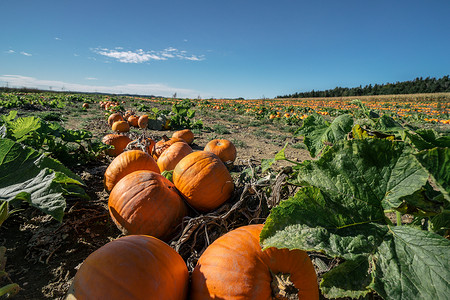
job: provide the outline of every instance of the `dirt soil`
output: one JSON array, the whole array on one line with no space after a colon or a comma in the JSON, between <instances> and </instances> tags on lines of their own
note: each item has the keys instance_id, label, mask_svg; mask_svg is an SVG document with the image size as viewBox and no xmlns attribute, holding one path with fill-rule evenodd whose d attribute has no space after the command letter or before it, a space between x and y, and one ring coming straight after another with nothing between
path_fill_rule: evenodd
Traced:
<instances>
[{"instance_id":1,"label":"dirt soil","mask_svg":"<svg viewBox=\"0 0 450 300\"><path fill-rule=\"evenodd\" d=\"M6 268L9 278L0 281L0 287L13 282L19 284L21 289L15 299L63 299L77 270L88 255L100 247L123 235L111 220L107 207L108 196L103 187L103 175L112 158L104 157L88 165L82 165L73 170L86 182L86 191L92 199L88 200L68 198L65 215L61 223L33 208L24 206L24 210L11 216L0 228L0 245L4 245L7 249L6 255L7 259ZM293 137L291 132L279 125L259 123L250 117L203 112L198 114L197 118L201 119L206 127L214 129L196 132L193 150L201 150L211 139L220 137L232 140L237 145L238 157L233 170L237 172L250 164L258 165L263 158L273 158L287 141L301 146L301 140ZM111 132L106 122L103 111L96 106L85 112L72 113L66 110L64 127L75 129L85 129L93 132L99 138ZM289 159L300 161L310 158L308 152L300 147L288 147L286 153ZM164 134L170 137L173 131L150 131L145 134L158 140ZM21 111L22 114L36 113L33 111ZM138 136L139 132L135 130L134 135ZM276 166L281 168L283 163Z\"/></svg>"}]
</instances>

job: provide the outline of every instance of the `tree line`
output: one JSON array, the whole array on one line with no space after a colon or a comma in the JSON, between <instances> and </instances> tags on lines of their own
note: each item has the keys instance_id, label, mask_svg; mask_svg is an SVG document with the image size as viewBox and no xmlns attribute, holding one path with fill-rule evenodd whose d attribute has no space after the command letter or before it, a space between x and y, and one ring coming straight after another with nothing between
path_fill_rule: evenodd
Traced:
<instances>
[{"instance_id":1,"label":"tree line","mask_svg":"<svg viewBox=\"0 0 450 300\"><path fill-rule=\"evenodd\" d=\"M277 96L277 98L303 98L326 97L338 97L355 96L378 95L410 94L423 93L431 93L450 92L450 79L449 74L438 79L427 77L426 78L420 77L410 81L382 84L369 85L350 88L344 87L337 87L333 89L318 91L313 90L308 92L302 92L281 96Z\"/></svg>"}]
</instances>

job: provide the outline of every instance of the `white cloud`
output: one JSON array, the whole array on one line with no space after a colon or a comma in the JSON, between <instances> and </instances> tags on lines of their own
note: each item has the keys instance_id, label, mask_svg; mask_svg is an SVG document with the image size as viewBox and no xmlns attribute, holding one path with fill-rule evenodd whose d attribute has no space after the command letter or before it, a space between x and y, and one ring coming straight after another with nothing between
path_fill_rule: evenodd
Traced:
<instances>
[{"instance_id":1,"label":"white cloud","mask_svg":"<svg viewBox=\"0 0 450 300\"><path fill-rule=\"evenodd\" d=\"M10 49L11 50L5 51L5 52L9 54L12 54L17 53L15 51Z\"/></svg>"},{"instance_id":2,"label":"white cloud","mask_svg":"<svg viewBox=\"0 0 450 300\"><path fill-rule=\"evenodd\" d=\"M115 94L129 94L152 95L170 97L175 93L180 97L191 98L195 98L200 94L206 97L210 97L210 96L195 90L172 87L168 85L160 83L154 83L138 84L132 83L108 86L104 85L86 85L53 80L45 80L19 75L0 75L0 85L6 86L6 82L9 87L24 87L44 89L48 89L50 88L55 91L60 90L82 92L99 92Z\"/></svg>"},{"instance_id":3,"label":"white cloud","mask_svg":"<svg viewBox=\"0 0 450 300\"><path fill-rule=\"evenodd\" d=\"M99 80L97 78L93 77L87 77L84 79L89 80Z\"/></svg>"},{"instance_id":4,"label":"white cloud","mask_svg":"<svg viewBox=\"0 0 450 300\"><path fill-rule=\"evenodd\" d=\"M93 49L93 52L107 57L116 59L120 62L127 63L143 63L148 62L153 60L158 61L164 61L170 59L176 58L184 60L200 61L205 59L204 55L197 56L195 55L187 55L186 51L181 51L175 48L171 47L165 49L161 51L154 51L152 50L146 51L142 49L138 49L134 51L124 51L122 47L117 47L113 49L103 48L99 48Z\"/></svg>"},{"instance_id":5,"label":"white cloud","mask_svg":"<svg viewBox=\"0 0 450 300\"><path fill-rule=\"evenodd\" d=\"M57 37L54 38L54 39L59 41L62 40L61 38Z\"/></svg>"},{"instance_id":6,"label":"white cloud","mask_svg":"<svg viewBox=\"0 0 450 300\"><path fill-rule=\"evenodd\" d=\"M22 51L22 52L19 53L26 56L32 56L32 54Z\"/></svg>"}]
</instances>

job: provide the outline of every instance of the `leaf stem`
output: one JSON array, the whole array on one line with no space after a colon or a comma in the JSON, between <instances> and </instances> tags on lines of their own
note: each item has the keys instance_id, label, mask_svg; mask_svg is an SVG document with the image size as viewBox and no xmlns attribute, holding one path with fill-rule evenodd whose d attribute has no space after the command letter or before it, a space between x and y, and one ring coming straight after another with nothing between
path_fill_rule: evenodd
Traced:
<instances>
[{"instance_id":1,"label":"leaf stem","mask_svg":"<svg viewBox=\"0 0 450 300\"><path fill-rule=\"evenodd\" d=\"M401 226L402 224L401 216L402 218L402 216L400 212L396 211L396 218L397 226Z\"/></svg>"}]
</instances>

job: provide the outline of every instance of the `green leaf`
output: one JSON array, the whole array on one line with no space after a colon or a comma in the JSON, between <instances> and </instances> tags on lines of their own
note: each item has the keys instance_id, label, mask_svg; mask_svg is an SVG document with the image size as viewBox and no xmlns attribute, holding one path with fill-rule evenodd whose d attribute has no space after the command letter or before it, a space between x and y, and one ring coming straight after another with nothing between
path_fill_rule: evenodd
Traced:
<instances>
[{"instance_id":1,"label":"green leaf","mask_svg":"<svg viewBox=\"0 0 450 300\"><path fill-rule=\"evenodd\" d=\"M375 125L374 129L377 130L385 132L400 132L404 131L404 128L397 122L391 117L387 115L384 115L379 118L375 124Z\"/></svg>"},{"instance_id":2,"label":"green leaf","mask_svg":"<svg viewBox=\"0 0 450 300\"><path fill-rule=\"evenodd\" d=\"M414 133L409 131L405 132L406 141L411 143L414 147L420 151L430 149L437 147L448 148L450 147L450 135L442 136L437 133L434 129L422 129L417 131Z\"/></svg>"},{"instance_id":3,"label":"green leaf","mask_svg":"<svg viewBox=\"0 0 450 300\"><path fill-rule=\"evenodd\" d=\"M418 230L407 226L390 227L389 233L385 236L383 241L379 246L374 256L373 276L374 280L370 287L385 299L447 299L450 294L450 241L440 236L430 232Z\"/></svg>"},{"instance_id":4,"label":"green leaf","mask_svg":"<svg viewBox=\"0 0 450 300\"><path fill-rule=\"evenodd\" d=\"M369 205L377 206L381 204L386 209L394 209L400 206L404 201L403 197L411 195L422 188L428 180L429 174L412 154L407 144L400 142L394 142L378 139L367 139L363 140L350 140L339 143L324 153L320 159L315 161L305 161L299 172L299 182L318 187L329 194L339 194L342 198L346 197L365 202Z\"/></svg>"},{"instance_id":5,"label":"green leaf","mask_svg":"<svg viewBox=\"0 0 450 300\"><path fill-rule=\"evenodd\" d=\"M321 284L322 292L331 297L358 297L366 294L369 288L374 290L386 299L416 299L418 294L420 299L446 299L443 295L448 295L450 272L450 241L435 234L407 226L393 227L386 225L381 221L357 222L365 216L361 213L355 215L351 209L356 213L359 208L354 206L350 201L341 203L323 194L317 187L305 187L296 196L280 203L278 207L273 208L260 235L260 241L265 249L272 247L322 252L329 256L343 258L346 262L325 276ZM367 218L379 215L378 208L373 207L365 212ZM355 218L353 225L343 227L351 218Z\"/></svg>"},{"instance_id":6,"label":"green leaf","mask_svg":"<svg viewBox=\"0 0 450 300\"><path fill-rule=\"evenodd\" d=\"M17 118L17 119L9 123L8 126L12 133L12 137L19 142L27 138L30 133L36 131L40 128L42 123L41 119L38 118L33 116L22 118Z\"/></svg>"},{"instance_id":7,"label":"green leaf","mask_svg":"<svg viewBox=\"0 0 450 300\"><path fill-rule=\"evenodd\" d=\"M84 184L82 180L76 175L59 162L44 155L28 147L23 147L19 144L9 139L0 139L0 200L5 201L25 201L61 222L66 204L65 199L62 195L70 195L88 197L83 189Z\"/></svg>"},{"instance_id":8,"label":"green leaf","mask_svg":"<svg viewBox=\"0 0 450 300\"><path fill-rule=\"evenodd\" d=\"M353 118L349 115L345 114L338 117L330 124L319 115L312 115L305 119L302 127L297 130L295 134L304 136L304 143L307 147L312 157L316 157L321 152L324 147L333 145L337 142L346 138L348 133L351 131L353 124Z\"/></svg>"},{"instance_id":9,"label":"green leaf","mask_svg":"<svg viewBox=\"0 0 450 300\"><path fill-rule=\"evenodd\" d=\"M352 260L346 261L324 274L323 278L320 284L321 291L328 298L350 297L355 299L366 296L371 291L369 288L365 289L371 282L371 276L367 271L370 266L366 256L361 255Z\"/></svg>"},{"instance_id":10,"label":"green leaf","mask_svg":"<svg viewBox=\"0 0 450 300\"><path fill-rule=\"evenodd\" d=\"M450 196L449 198L450 190L450 148L432 148L434 149L425 150L420 152L415 155L418 160L429 172L433 177L436 184L443 193L448 201L450 201Z\"/></svg>"}]
</instances>

